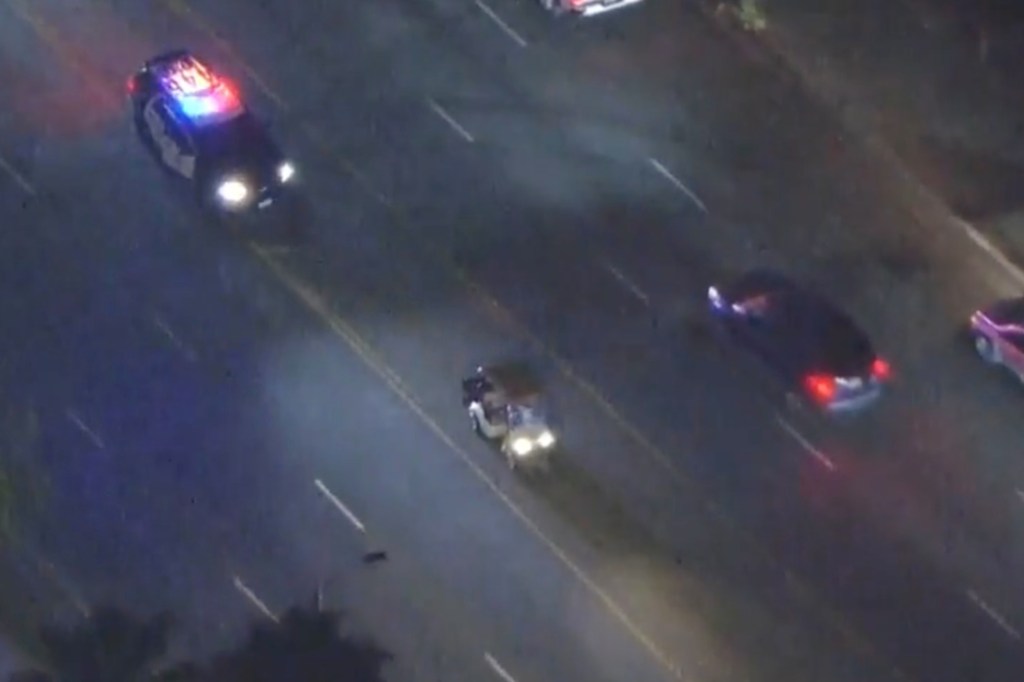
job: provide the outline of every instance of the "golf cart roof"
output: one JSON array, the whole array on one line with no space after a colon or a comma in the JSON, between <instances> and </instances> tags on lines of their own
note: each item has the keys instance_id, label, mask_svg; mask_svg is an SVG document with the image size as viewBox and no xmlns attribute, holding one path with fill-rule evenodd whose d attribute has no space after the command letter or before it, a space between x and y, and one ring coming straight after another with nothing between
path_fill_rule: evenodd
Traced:
<instances>
[{"instance_id":1,"label":"golf cart roof","mask_svg":"<svg viewBox=\"0 0 1024 682\"><path fill-rule=\"evenodd\" d=\"M482 372L494 385L497 389L504 393L507 400L517 402L521 402L539 396L541 392L541 385L537 377L527 366L516 363L509 363L481 368Z\"/></svg>"}]
</instances>

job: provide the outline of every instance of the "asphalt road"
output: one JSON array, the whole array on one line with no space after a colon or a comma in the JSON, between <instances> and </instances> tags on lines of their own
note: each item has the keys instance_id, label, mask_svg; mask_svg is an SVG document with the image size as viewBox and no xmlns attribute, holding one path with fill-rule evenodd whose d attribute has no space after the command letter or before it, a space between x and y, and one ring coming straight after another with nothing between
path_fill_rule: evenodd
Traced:
<instances>
[{"instance_id":1,"label":"asphalt road","mask_svg":"<svg viewBox=\"0 0 1024 682\"><path fill-rule=\"evenodd\" d=\"M1009 579L1019 567L1020 462L1014 458L1013 389L985 376L956 340L957 326L972 306L1012 286L958 234L939 231L895 190L891 179L783 81L750 65L697 12L665 4L586 25L553 24L529 3L449 2L386 2L335 9L213 1L142 11L130 3L35 3L31 14L4 6L3 26L28 27L4 51L4 74L15 74L24 107L4 129L0 152L38 195L22 208L27 189L4 177L4 212L37 229L5 234L6 314L26 332L9 338L8 386L23 387L46 419L47 458L61 494L40 543L96 603L130 594L133 607L181 611L191 653L216 649L210 623L223 621L228 639L254 608L234 578L275 611L307 596L318 582L397 653L412 679L482 674L490 651L519 679L668 679L664 663L695 679L879 679L895 664L919 679L1012 679L1020 668L1020 594ZM307 243L287 251L255 250L203 226L127 136L117 89L132 64L172 44L191 45L235 73L296 153L316 215ZM897 364L897 388L876 414L840 429L781 409L755 367L716 344L699 311L707 282L753 263L777 265L812 280L855 312ZM454 394L459 375L484 358L528 355L546 370L566 431L566 456L550 481L520 482L468 434ZM366 523L365 538L316 487L319 479ZM385 568L360 565L362 550L382 545L392 556Z\"/></svg>"}]
</instances>

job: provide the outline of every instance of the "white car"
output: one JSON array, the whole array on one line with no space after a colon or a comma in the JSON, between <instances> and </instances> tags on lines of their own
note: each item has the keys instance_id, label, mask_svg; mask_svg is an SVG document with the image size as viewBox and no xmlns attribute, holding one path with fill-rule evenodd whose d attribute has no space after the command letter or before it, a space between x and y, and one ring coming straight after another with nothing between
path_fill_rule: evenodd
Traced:
<instances>
[{"instance_id":1,"label":"white car","mask_svg":"<svg viewBox=\"0 0 1024 682\"><path fill-rule=\"evenodd\" d=\"M571 14L579 16L591 16L637 4L643 0L540 0L541 5L549 11L555 14Z\"/></svg>"}]
</instances>

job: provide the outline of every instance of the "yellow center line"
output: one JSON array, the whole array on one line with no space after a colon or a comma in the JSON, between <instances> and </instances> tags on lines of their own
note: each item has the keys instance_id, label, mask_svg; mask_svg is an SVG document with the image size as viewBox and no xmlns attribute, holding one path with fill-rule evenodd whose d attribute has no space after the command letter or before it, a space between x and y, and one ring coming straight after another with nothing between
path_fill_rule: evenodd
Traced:
<instances>
[{"instance_id":1,"label":"yellow center line","mask_svg":"<svg viewBox=\"0 0 1024 682\"><path fill-rule=\"evenodd\" d=\"M783 571L795 591L830 617L834 626L854 648L881 657L876 649L848 625L842 615L825 604L787 570L762 543L738 525L718 505L701 493L698 485L672 461L670 457L618 411L599 389L578 374L568 362L518 320L484 287L452 260L451 256L429 245L431 255L447 266L490 314L553 360L566 378L587 396L646 453L677 481L701 496L707 509L720 522L762 555L769 564ZM568 556L511 502L412 399L397 376L379 359L374 360L372 349L349 327L347 336L340 331L347 327L326 308L319 297L279 265L270 255L253 246L254 253L308 306L335 331L393 388L402 389L400 395L412 409L482 477L485 482L512 510L608 607L637 639L678 677L682 673L635 625L605 592L575 565ZM183 0L161 0L170 11L205 34L226 54L236 61L256 86L283 111L289 111L288 105L203 17ZM310 139L373 197L390 210L401 229L412 230L412 221L400 206L379 192L358 168L345 158L333 156L325 143L327 138L308 122L301 122L302 128ZM18 15L35 29L42 39L68 60L69 64L94 88L105 97L112 94L104 88L96 88L96 79L74 56L49 24L26 9L19 0L6 0ZM909 679L901 670L893 669L898 678ZM311 301L321 301L315 308Z\"/></svg>"},{"instance_id":2,"label":"yellow center line","mask_svg":"<svg viewBox=\"0 0 1024 682\"><path fill-rule=\"evenodd\" d=\"M358 332L353 325L331 310L329 304L298 277L293 274L271 254L257 244L249 243L249 248L271 273L323 323L347 343L356 354L422 422L443 443L450 448L481 481L524 525L608 610L620 623L652 656L678 679L684 679L681 669L633 620L604 589L581 568L560 545L543 531L487 474L426 410L401 378Z\"/></svg>"},{"instance_id":3,"label":"yellow center line","mask_svg":"<svg viewBox=\"0 0 1024 682\"><path fill-rule=\"evenodd\" d=\"M762 542L741 527L718 505L700 491L700 486L674 463L667 453L654 443L615 407L598 388L578 373L569 362L523 324L482 285L437 246L427 243L426 251L451 271L491 316L542 352L554 362L564 376L595 404L674 480L699 495L709 513L785 577L790 588L808 604L812 605L825 615L835 629L852 648L882 661L887 661L871 643L850 626L842 614L828 605L781 563ZM328 137L308 121L299 121L301 129L314 145L369 194L390 211L401 228L417 235L413 221L397 203L379 192L371 181L349 159L332 152ZM269 97L284 110L288 110L283 98L277 95L266 83L185 0L161 0L174 11L210 37L238 62ZM910 679L898 668L893 668L893 673L900 679Z\"/></svg>"},{"instance_id":4,"label":"yellow center line","mask_svg":"<svg viewBox=\"0 0 1024 682\"><path fill-rule=\"evenodd\" d=\"M77 75L88 91L104 104L117 106L120 101L115 92L102 82L90 68L82 62L68 42L61 36L59 31L43 17L27 8L21 0L6 0L7 4L18 17L32 28L39 38Z\"/></svg>"},{"instance_id":5,"label":"yellow center line","mask_svg":"<svg viewBox=\"0 0 1024 682\"><path fill-rule=\"evenodd\" d=\"M162 0L163 4L174 14L206 35L222 51L229 56L244 70L251 81L278 107L283 111L288 112L288 106L284 99L237 53L227 40L221 37L217 30L201 15L183 0Z\"/></svg>"}]
</instances>

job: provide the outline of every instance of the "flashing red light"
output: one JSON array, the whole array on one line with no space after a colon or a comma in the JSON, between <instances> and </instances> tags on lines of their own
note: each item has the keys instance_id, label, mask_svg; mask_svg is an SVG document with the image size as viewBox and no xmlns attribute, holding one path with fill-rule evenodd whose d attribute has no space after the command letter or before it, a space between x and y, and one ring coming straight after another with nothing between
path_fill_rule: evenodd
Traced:
<instances>
[{"instance_id":1,"label":"flashing red light","mask_svg":"<svg viewBox=\"0 0 1024 682\"><path fill-rule=\"evenodd\" d=\"M136 76L131 76L133 77L128 78L126 82L126 89L127 93L131 94L135 92L136 86Z\"/></svg>"},{"instance_id":2,"label":"flashing red light","mask_svg":"<svg viewBox=\"0 0 1024 682\"><path fill-rule=\"evenodd\" d=\"M161 81L180 106L183 114L189 118L201 118L213 115L228 114L239 109L241 104L237 94L232 86L199 61L193 57L186 57L167 67L161 77Z\"/></svg>"},{"instance_id":3,"label":"flashing red light","mask_svg":"<svg viewBox=\"0 0 1024 682\"><path fill-rule=\"evenodd\" d=\"M891 375L891 367L888 362L881 358L876 358L872 364L871 369L871 373L874 378L881 381L884 381L889 379Z\"/></svg>"},{"instance_id":4,"label":"flashing red light","mask_svg":"<svg viewBox=\"0 0 1024 682\"><path fill-rule=\"evenodd\" d=\"M818 402L823 404L831 402L835 395L836 389L836 383L834 377L822 374L812 374L805 378L805 387L808 393Z\"/></svg>"}]
</instances>

